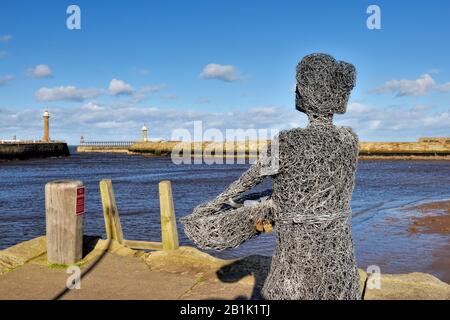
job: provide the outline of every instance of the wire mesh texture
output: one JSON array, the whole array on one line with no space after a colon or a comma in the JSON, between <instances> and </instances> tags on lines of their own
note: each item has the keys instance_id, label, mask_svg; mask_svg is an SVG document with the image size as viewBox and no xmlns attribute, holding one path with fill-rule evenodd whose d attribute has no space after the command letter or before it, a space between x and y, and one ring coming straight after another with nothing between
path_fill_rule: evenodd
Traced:
<instances>
[{"instance_id":1,"label":"wire mesh texture","mask_svg":"<svg viewBox=\"0 0 450 320\"><path fill-rule=\"evenodd\" d=\"M355 259L350 220L351 214L350 202L354 186L358 152L358 138L351 128L333 126L333 113L345 113L349 97L356 80L356 71L353 65L335 59L327 54L316 53L304 57L297 67L296 109L308 115L309 123L307 127L281 131L272 143L278 143L278 153L269 152L258 160L223 192L214 199L196 207L193 213L181 219L186 235L201 248L220 250L236 247L261 233L254 227L260 220L273 225L277 239L269 273L262 290L262 296L267 299L359 299L359 278ZM258 193L250 191L268 177L272 179L273 189ZM276 156L279 164L275 172L267 170Z\"/></svg>"}]
</instances>

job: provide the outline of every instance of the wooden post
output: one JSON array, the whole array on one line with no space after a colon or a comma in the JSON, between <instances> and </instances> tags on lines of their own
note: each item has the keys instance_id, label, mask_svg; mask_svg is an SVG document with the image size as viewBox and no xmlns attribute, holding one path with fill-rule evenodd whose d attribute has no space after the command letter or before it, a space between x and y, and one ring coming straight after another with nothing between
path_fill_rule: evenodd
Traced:
<instances>
[{"instance_id":1,"label":"wooden post","mask_svg":"<svg viewBox=\"0 0 450 320\"><path fill-rule=\"evenodd\" d=\"M49 263L56 264L72 264L82 259L83 231L83 213L77 212L80 208L77 204L77 189L83 186L82 181L70 180L65 181L58 181L50 182L45 185L46 232L47 246L47 258ZM83 191L83 210L84 212L84 189Z\"/></svg>"},{"instance_id":2,"label":"wooden post","mask_svg":"<svg viewBox=\"0 0 450 320\"><path fill-rule=\"evenodd\" d=\"M120 221L119 214L116 204L114 192L111 180L105 179L100 181L100 187L104 218L105 222L105 226L108 240L115 240L122 244L124 243L123 233Z\"/></svg>"},{"instance_id":3,"label":"wooden post","mask_svg":"<svg viewBox=\"0 0 450 320\"><path fill-rule=\"evenodd\" d=\"M175 216L171 186L171 182L166 180L159 183L160 210L161 220L161 228L162 238L163 250L174 250L179 248L179 241L178 237L176 220Z\"/></svg>"}]
</instances>

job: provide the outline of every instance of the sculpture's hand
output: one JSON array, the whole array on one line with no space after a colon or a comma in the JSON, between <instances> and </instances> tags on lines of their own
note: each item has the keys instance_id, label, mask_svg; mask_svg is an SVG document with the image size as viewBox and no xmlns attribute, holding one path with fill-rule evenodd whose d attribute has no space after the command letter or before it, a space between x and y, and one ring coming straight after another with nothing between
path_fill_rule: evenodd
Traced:
<instances>
[{"instance_id":1,"label":"sculpture's hand","mask_svg":"<svg viewBox=\"0 0 450 320\"><path fill-rule=\"evenodd\" d=\"M260 232L271 233L273 229L272 222L268 220L266 220L258 219L256 222L255 227L258 232Z\"/></svg>"}]
</instances>

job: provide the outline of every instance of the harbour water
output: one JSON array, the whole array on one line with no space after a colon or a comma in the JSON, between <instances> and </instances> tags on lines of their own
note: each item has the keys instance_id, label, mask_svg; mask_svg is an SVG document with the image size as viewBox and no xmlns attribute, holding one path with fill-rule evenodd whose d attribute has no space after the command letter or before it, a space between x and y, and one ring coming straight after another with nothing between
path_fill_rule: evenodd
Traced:
<instances>
[{"instance_id":1,"label":"harbour water","mask_svg":"<svg viewBox=\"0 0 450 320\"><path fill-rule=\"evenodd\" d=\"M0 250L45 233L44 185L48 181L64 179L79 179L86 185L85 234L105 236L99 189L99 180L112 178L125 237L129 239L160 241L160 223L158 193L158 182L167 179L172 181L175 210L178 218L190 213L195 206L215 196L244 171L249 165L174 165L169 158L150 158L120 154L77 154L72 147L72 156L65 158L2 162L0 166ZM450 198L450 161L376 161L359 162L356 185L352 200L353 217L352 222L358 265L363 268L376 264L384 273L402 273L418 271L431 273L449 282L450 271L437 267L433 261L449 254L441 248L449 248L450 234L412 234L407 231L412 217L417 214L404 208L412 205ZM274 234L260 236L235 249L212 254L224 258L234 258L254 254L271 255L274 247ZM180 241L184 246L192 244L179 227ZM270 186L270 181L266 181L264 187Z\"/></svg>"}]
</instances>

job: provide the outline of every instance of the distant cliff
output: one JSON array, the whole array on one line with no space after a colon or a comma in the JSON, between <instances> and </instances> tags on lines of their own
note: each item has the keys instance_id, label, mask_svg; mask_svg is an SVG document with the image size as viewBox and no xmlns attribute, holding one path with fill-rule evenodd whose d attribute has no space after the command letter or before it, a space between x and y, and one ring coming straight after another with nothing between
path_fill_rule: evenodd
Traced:
<instances>
[{"instance_id":1,"label":"distant cliff","mask_svg":"<svg viewBox=\"0 0 450 320\"><path fill-rule=\"evenodd\" d=\"M67 144L64 142L9 142L7 143L0 143L0 160L5 160L20 159L22 160L34 158L59 157L64 156L69 156L70 154Z\"/></svg>"}]
</instances>

